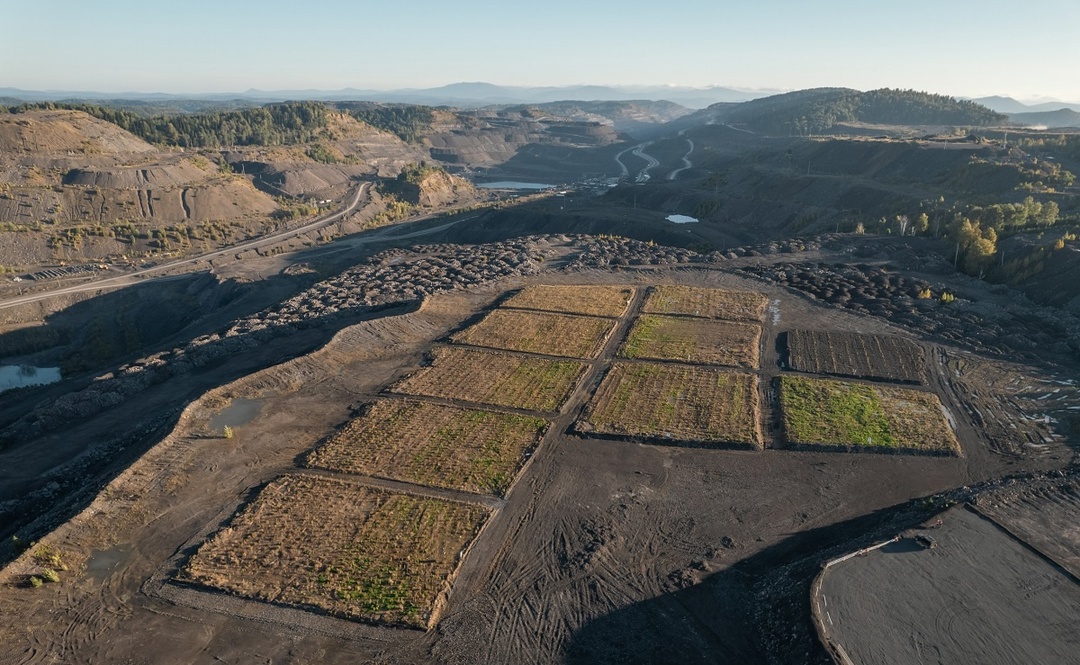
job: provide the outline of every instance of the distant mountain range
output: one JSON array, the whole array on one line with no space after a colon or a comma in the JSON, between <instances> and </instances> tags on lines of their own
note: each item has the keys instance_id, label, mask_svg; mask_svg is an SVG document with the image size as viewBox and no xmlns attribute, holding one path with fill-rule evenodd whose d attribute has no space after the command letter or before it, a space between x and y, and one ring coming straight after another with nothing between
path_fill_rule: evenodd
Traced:
<instances>
[{"instance_id":1,"label":"distant mountain range","mask_svg":"<svg viewBox=\"0 0 1080 665\"><path fill-rule=\"evenodd\" d=\"M1080 127L1080 103L1072 103L1051 101L1034 104L1025 104L1010 97L998 96L992 96L971 100L998 112L1006 114L1011 122L1032 127L1063 128L1071 128Z\"/></svg>"},{"instance_id":2,"label":"distant mountain range","mask_svg":"<svg viewBox=\"0 0 1080 665\"><path fill-rule=\"evenodd\" d=\"M591 86L533 87L503 86L480 82L461 82L434 88L387 90L364 90L349 88L334 91L320 90L289 90L267 91L253 89L236 93L179 94L130 92L106 93L91 91L33 91L14 88L0 88L0 98L29 102L44 101L76 101L133 100L152 102L183 100L232 101L238 100L259 103L293 100L340 101L367 101L472 108L500 104L535 104L569 100L601 101L666 100L691 108L703 108L718 102L742 102L774 94L775 90L748 91L716 86L701 88L673 86Z\"/></svg>"},{"instance_id":3,"label":"distant mountain range","mask_svg":"<svg viewBox=\"0 0 1080 665\"><path fill-rule=\"evenodd\" d=\"M1056 111L1065 108L1080 112L1080 103L1075 103L1055 101L1043 102L1036 104L1026 104L1010 97L1002 96L992 96L988 97L978 98L969 100L980 104L1000 113L1004 113L1010 115L1014 114L1052 111Z\"/></svg>"}]
</instances>

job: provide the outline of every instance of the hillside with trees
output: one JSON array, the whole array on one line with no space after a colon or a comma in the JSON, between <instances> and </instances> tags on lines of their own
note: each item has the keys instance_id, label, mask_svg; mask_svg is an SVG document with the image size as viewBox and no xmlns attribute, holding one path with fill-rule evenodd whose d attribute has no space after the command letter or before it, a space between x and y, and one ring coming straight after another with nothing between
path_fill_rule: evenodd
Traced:
<instances>
[{"instance_id":1,"label":"hillside with trees","mask_svg":"<svg viewBox=\"0 0 1080 665\"><path fill-rule=\"evenodd\" d=\"M329 108L320 102L291 102L266 105L262 107L182 115L161 115L147 117L127 109L85 104L47 103L20 105L9 110L13 113L44 109L63 109L80 111L114 124L151 143L188 148L218 148L230 146L259 145L271 146L299 144L314 140L320 129L326 126Z\"/></svg>"},{"instance_id":2,"label":"hillside with trees","mask_svg":"<svg viewBox=\"0 0 1080 665\"><path fill-rule=\"evenodd\" d=\"M909 90L881 89L864 92L843 88L820 88L772 96L739 104L714 105L708 109L724 122L773 135L804 135L825 132L842 123L918 125L989 126L1007 124L1008 117L976 103L947 96Z\"/></svg>"}]
</instances>

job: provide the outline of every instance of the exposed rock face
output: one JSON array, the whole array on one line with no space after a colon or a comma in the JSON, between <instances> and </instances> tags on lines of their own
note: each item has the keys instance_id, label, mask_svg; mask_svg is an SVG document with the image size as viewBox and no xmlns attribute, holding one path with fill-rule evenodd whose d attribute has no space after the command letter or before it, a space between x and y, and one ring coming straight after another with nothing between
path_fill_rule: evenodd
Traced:
<instances>
[{"instance_id":1,"label":"exposed rock face","mask_svg":"<svg viewBox=\"0 0 1080 665\"><path fill-rule=\"evenodd\" d=\"M54 110L42 110L16 114L0 114L0 153L5 155L32 156L43 156L75 154L90 156L111 156L152 153L157 150L151 145L113 124L100 120L80 111Z\"/></svg>"},{"instance_id":2,"label":"exposed rock face","mask_svg":"<svg viewBox=\"0 0 1080 665\"><path fill-rule=\"evenodd\" d=\"M195 165L192 161L180 159L159 164L123 167L101 167L73 168L66 173L62 180L64 185L118 189L150 189L182 186L204 180L209 176L208 171Z\"/></svg>"},{"instance_id":3,"label":"exposed rock face","mask_svg":"<svg viewBox=\"0 0 1080 665\"><path fill-rule=\"evenodd\" d=\"M531 117L527 112L491 112L479 111L469 114L440 111L435 113L435 121L425 139L431 157L444 163L474 167L494 166L509 161L523 147L530 144L546 144L585 147L609 145L619 140L613 127L596 122Z\"/></svg>"},{"instance_id":4,"label":"exposed rock face","mask_svg":"<svg viewBox=\"0 0 1080 665\"><path fill-rule=\"evenodd\" d=\"M459 201L463 197L474 197L477 192L470 182L464 179L450 174L439 168L424 168L407 176L403 176L387 184L387 189L405 202L423 207L438 207Z\"/></svg>"}]
</instances>

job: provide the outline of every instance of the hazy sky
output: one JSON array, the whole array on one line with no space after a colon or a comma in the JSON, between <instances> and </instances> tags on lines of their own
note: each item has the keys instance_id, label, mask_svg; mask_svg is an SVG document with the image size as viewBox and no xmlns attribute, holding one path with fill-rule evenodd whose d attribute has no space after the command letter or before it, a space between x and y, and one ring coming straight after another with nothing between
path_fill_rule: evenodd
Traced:
<instances>
[{"instance_id":1,"label":"hazy sky","mask_svg":"<svg viewBox=\"0 0 1080 665\"><path fill-rule=\"evenodd\" d=\"M4 47L0 49L0 88L196 93L249 90L431 87L459 81L484 81L507 85L629 84L719 85L748 88L794 89L828 85L858 88L901 87L962 96L1005 94L1028 99L1045 96L1080 102L1080 75L1074 66L1080 26L1080 0L910 0L882 3L872 0L649 0L549 0L524 3L507 0L350 0L343 2L311 0L0 0Z\"/></svg>"}]
</instances>

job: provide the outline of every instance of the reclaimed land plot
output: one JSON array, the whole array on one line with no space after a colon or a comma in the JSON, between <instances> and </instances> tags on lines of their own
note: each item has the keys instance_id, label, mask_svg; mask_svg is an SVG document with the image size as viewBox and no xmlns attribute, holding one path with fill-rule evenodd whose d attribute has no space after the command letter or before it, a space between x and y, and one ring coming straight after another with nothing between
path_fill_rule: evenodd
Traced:
<instances>
[{"instance_id":1,"label":"reclaimed land plot","mask_svg":"<svg viewBox=\"0 0 1080 665\"><path fill-rule=\"evenodd\" d=\"M619 351L621 357L635 359L674 360L692 363L756 368L758 364L761 329L759 324L645 314L638 317Z\"/></svg>"},{"instance_id":2,"label":"reclaimed land plot","mask_svg":"<svg viewBox=\"0 0 1080 665\"><path fill-rule=\"evenodd\" d=\"M362 416L351 421L307 457L307 466L394 479L419 484L503 496L548 425L547 421L535 417L456 407L426 402L398 400L380 400L370 405Z\"/></svg>"},{"instance_id":3,"label":"reclaimed land plot","mask_svg":"<svg viewBox=\"0 0 1080 665\"><path fill-rule=\"evenodd\" d=\"M755 292L727 290L679 285L663 285L652 287L643 307L643 312L653 314L670 314L729 320L761 321L768 301L763 294Z\"/></svg>"},{"instance_id":4,"label":"reclaimed land plot","mask_svg":"<svg viewBox=\"0 0 1080 665\"><path fill-rule=\"evenodd\" d=\"M437 621L439 597L447 589L457 567L459 555L476 534L490 512L481 506L392 493L337 479L302 475L287 475L270 484L224 528L204 543L179 573L178 579L248 598L321 611L344 618L425 629Z\"/></svg>"},{"instance_id":5,"label":"reclaimed land plot","mask_svg":"<svg viewBox=\"0 0 1080 665\"><path fill-rule=\"evenodd\" d=\"M938 397L932 393L910 389L783 375L779 380L779 394L785 438L791 446L812 449L829 449L850 451L901 452L937 455L959 455L960 449L956 437L948 422Z\"/></svg>"},{"instance_id":6,"label":"reclaimed land plot","mask_svg":"<svg viewBox=\"0 0 1080 665\"><path fill-rule=\"evenodd\" d=\"M804 372L913 383L925 383L924 355L920 346L911 340L893 336L873 335L842 332L826 332L799 330L792 330L787 334L788 362L791 369Z\"/></svg>"},{"instance_id":7,"label":"reclaimed land plot","mask_svg":"<svg viewBox=\"0 0 1080 665\"><path fill-rule=\"evenodd\" d=\"M492 311L478 323L454 335L452 340L457 343L516 351L577 358L596 358L617 322L615 319L529 311L496 309Z\"/></svg>"},{"instance_id":8,"label":"reclaimed land plot","mask_svg":"<svg viewBox=\"0 0 1080 665\"><path fill-rule=\"evenodd\" d=\"M449 346L436 348L433 363L401 381L390 389L394 392L458 400L474 403L555 413L567 399L586 369L585 363L569 360L565 361Z\"/></svg>"},{"instance_id":9,"label":"reclaimed land plot","mask_svg":"<svg viewBox=\"0 0 1080 665\"><path fill-rule=\"evenodd\" d=\"M761 436L758 424L759 403L756 379L753 375L698 366L644 363L615 363L597 390L583 418L575 427L579 432L706 445L757 448L761 446Z\"/></svg>"},{"instance_id":10,"label":"reclaimed land plot","mask_svg":"<svg viewBox=\"0 0 1080 665\"><path fill-rule=\"evenodd\" d=\"M628 286L610 285L533 285L525 288L503 303L504 307L534 310L538 310L617 318L624 314L634 294L634 289Z\"/></svg>"}]
</instances>

